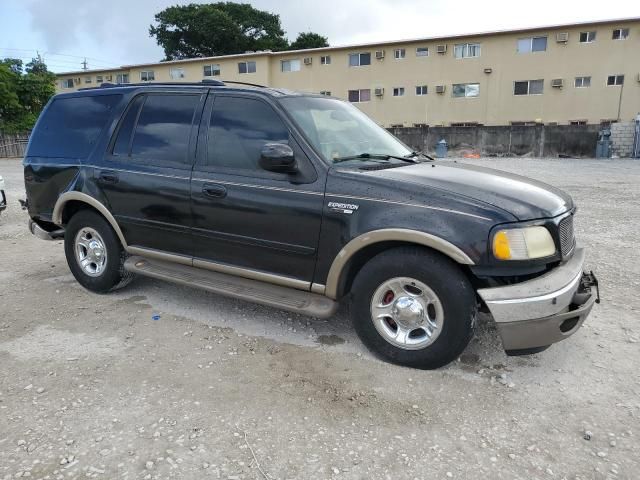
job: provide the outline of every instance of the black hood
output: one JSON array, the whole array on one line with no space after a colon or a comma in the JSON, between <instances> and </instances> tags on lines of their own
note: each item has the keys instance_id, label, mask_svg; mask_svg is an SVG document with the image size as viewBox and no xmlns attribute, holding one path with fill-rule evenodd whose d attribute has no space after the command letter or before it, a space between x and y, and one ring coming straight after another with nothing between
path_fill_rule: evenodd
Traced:
<instances>
[{"instance_id":1,"label":"black hood","mask_svg":"<svg viewBox=\"0 0 640 480\"><path fill-rule=\"evenodd\" d=\"M522 221L543 218L555 217L573 208L574 204L571 197L560 189L529 178L488 168L445 161L438 161L431 163L424 163L398 168L392 168L368 172L368 175L415 185L447 191L483 202L506 211Z\"/></svg>"}]
</instances>

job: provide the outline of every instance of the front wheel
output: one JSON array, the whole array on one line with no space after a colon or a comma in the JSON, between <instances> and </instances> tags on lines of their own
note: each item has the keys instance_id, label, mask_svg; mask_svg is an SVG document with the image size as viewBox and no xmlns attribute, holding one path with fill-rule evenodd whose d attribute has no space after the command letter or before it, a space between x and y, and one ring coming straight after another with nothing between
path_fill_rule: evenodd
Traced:
<instances>
[{"instance_id":1,"label":"front wheel","mask_svg":"<svg viewBox=\"0 0 640 480\"><path fill-rule=\"evenodd\" d=\"M402 247L386 251L376 256L363 266L353 282L351 313L355 329L365 345L372 351L397 364L424 369L434 369L445 365L457 358L465 348L472 337L477 308L474 290L465 275L453 261L437 253L418 247Z\"/></svg>"},{"instance_id":2,"label":"front wheel","mask_svg":"<svg viewBox=\"0 0 640 480\"><path fill-rule=\"evenodd\" d=\"M65 230L65 254L70 270L78 282L84 287L91 291L98 293L105 293L123 287L132 280L133 274L124 269L126 254L115 232L106 220L99 214L90 210L82 210L71 218Z\"/></svg>"}]
</instances>

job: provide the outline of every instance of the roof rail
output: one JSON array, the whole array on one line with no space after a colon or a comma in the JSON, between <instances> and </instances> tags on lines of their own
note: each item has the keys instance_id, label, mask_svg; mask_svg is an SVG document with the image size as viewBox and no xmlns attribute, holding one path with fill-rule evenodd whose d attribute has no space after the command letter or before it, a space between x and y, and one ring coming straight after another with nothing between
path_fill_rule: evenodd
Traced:
<instances>
[{"instance_id":1,"label":"roof rail","mask_svg":"<svg viewBox=\"0 0 640 480\"><path fill-rule=\"evenodd\" d=\"M250 86L260 88L270 88L264 85L237 81L226 81L211 79L204 79L200 82L153 82L131 83L115 83L105 82L96 87L88 87L78 89L80 90L87 90L99 88L111 88L136 86L214 86L224 86L228 84Z\"/></svg>"},{"instance_id":2,"label":"roof rail","mask_svg":"<svg viewBox=\"0 0 640 480\"><path fill-rule=\"evenodd\" d=\"M236 81L231 81L225 80L224 79L223 84L235 84L240 85L251 86L261 88L269 88L269 87L264 85L251 83Z\"/></svg>"}]
</instances>

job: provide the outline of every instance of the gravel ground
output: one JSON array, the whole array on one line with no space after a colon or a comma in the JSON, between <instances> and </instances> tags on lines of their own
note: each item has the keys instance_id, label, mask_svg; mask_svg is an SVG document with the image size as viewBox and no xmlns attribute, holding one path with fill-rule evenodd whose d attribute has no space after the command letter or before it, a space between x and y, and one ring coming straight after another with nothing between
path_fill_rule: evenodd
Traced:
<instances>
[{"instance_id":1,"label":"gravel ground","mask_svg":"<svg viewBox=\"0 0 640 480\"><path fill-rule=\"evenodd\" d=\"M576 335L538 355L510 359L504 355L490 319L484 318L473 341L458 361L438 371L420 371L384 364L365 351L350 328L345 307L329 321L308 318L143 278L118 293L101 297L78 287L67 269L61 242L43 242L26 233L26 215L17 204L24 191L19 160L0 160L0 174L6 178L10 205L0 218L0 479L24 478L185 479L448 479L635 479L640 469L640 360L638 224L640 220L640 162L618 160L487 159L468 161L533 176L568 190L580 206L576 225L579 242L588 249L588 265L601 280L603 301Z\"/></svg>"}]
</instances>

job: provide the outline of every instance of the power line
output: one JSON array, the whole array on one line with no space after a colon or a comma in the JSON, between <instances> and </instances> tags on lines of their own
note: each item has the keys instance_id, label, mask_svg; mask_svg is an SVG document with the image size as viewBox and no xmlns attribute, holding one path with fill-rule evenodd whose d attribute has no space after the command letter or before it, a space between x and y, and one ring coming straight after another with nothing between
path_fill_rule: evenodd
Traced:
<instances>
[{"instance_id":1,"label":"power line","mask_svg":"<svg viewBox=\"0 0 640 480\"><path fill-rule=\"evenodd\" d=\"M103 64L107 66L120 66L110 61L93 57L83 56L76 55L51 52L35 49L24 49L4 47L0 47L0 50L5 51L11 51L32 52L37 53L41 51L43 56L58 56L74 58L91 60L97 64Z\"/></svg>"}]
</instances>

